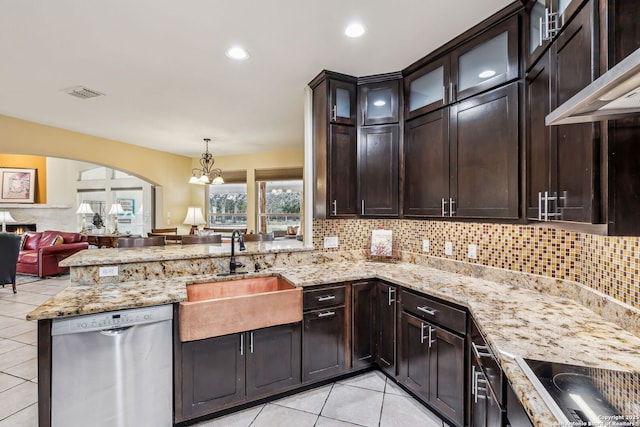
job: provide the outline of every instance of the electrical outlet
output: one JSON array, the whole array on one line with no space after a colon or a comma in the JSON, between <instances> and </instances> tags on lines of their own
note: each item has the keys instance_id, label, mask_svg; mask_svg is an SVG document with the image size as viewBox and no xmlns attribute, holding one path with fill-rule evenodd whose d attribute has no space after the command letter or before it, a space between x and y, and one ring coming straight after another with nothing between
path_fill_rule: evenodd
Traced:
<instances>
[{"instance_id":1,"label":"electrical outlet","mask_svg":"<svg viewBox=\"0 0 640 427\"><path fill-rule=\"evenodd\" d=\"M338 248L339 244L337 236L333 236L329 237L324 237L324 248Z\"/></svg>"},{"instance_id":2,"label":"electrical outlet","mask_svg":"<svg viewBox=\"0 0 640 427\"><path fill-rule=\"evenodd\" d=\"M429 240L425 240L427 239L423 240L422 241L422 251L425 252L429 252L430 248L430 244Z\"/></svg>"},{"instance_id":3,"label":"electrical outlet","mask_svg":"<svg viewBox=\"0 0 640 427\"><path fill-rule=\"evenodd\" d=\"M468 258L473 259L477 259L477 245L473 244L469 244L468 247Z\"/></svg>"},{"instance_id":4,"label":"electrical outlet","mask_svg":"<svg viewBox=\"0 0 640 427\"><path fill-rule=\"evenodd\" d=\"M117 276L118 274L118 267L116 266L109 266L107 267L100 267L99 270L99 276L102 277Z\"/></svg>"},{"instance_id":5,"label":"electrical outlet","mask_svg":"<svg viewBox=\"0 0 640 427\"><path fill-rule=\"evenodd\" d=\"M453 254L453 246L452 242L445 242L444 251L445 255L450 256L454 255Z\"/></svg>"}]
</instances>

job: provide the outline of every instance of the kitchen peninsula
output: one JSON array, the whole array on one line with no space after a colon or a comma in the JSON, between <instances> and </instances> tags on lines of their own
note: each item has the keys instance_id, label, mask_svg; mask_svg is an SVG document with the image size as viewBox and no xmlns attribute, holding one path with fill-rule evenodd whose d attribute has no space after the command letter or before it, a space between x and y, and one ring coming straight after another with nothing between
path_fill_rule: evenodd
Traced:
<instances>
[{"instance_id":1,"label":"kitchen peninsula","mask_svg":"<svg viewBox=\"0 0 640 427\"><path fill-rule=\"evenodd\" d=\"M408 297L423 295L467 313L479 329L515 394L535 426L556 425L556 420L515 359L519 357L635 373L637 380L640 366L640 314L630 308L616 307L614 302L584 289L578 284L497 269L459 263L407 253L402 254L402 262L395 264L366 261L359 252L318 253L302 247L277 247L262 243L254 243L237 259L254 270L255 261L260 264L260 270L240 277L278 276L307 292L324 285L342 284L353 298L345 297L345 306L355 311L353 287L365 281L381 283L396 288L398 313ZM51 319L84 314L113 311L138 307L175 304L177 313L180 302L187 301L187 284L230 280L216 273L227 271L228 255L223 249L197 245L193 248L168 248L129 250L107 249L82 253L66 261L71 267L73 284L28 315L30 319L39 320L40 338L46 342ZM99 283L99 267L119 265L118 283ZM399 345L394 378L403 386L407 384L401 375L404 349ZM43 373L40 383L41 412L47 410L48 382ZM620 325L605 320L586 306L616 313ZM628 385L631 398L638 399L638 382ZM186 421L178 411L181 396L176 396L176 412L174 422ZM398 343L403 343L401 322L398 331ZM40 343L41 358L49 350ZM348 360L342 373L352 372ZM356 327L345 336L355 339Z\"/></svg>"}]
</instances>

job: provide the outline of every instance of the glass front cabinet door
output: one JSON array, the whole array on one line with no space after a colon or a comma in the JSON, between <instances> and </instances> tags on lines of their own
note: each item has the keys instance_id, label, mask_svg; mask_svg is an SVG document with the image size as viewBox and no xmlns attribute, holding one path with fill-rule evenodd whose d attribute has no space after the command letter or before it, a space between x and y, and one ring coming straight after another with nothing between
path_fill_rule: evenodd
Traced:
<instances>
[{"instance_id":1,"label":"glass front cabinet door","mask_svg":"<svg viewBox=\"0 0 640 427\"><path fill-rule=\"evenodd\" d=\"M330 89L329 116L331 123L355 125L356 121L356 89L354 85L350 83L337 80L329 80Z\"/></svg>"},{"instance_id":2,"label":"glass front cabinet door","mask_svg":"<svg viewBox=\"0 0 640 427\"><path fill-rule=\"evenodd\" d=\"M517 78L519 74L518 59L519 48L518 43L518 16L514 17L481 34L473 40L463 45L452 53L451 61L452 67L452 81L450 91L452 95L453 101L458 101L508 82Z\"/></svg>"},{"instance_id":3,"label":"glass front cabinet door","mask_svg":"<svg viewBox=\"0 0 640 427\"><path fill-rule=\"evenodd\" d=\"M363 125L373 125L380 124L397 123L399 119L398 106L399 80L391 80L382 82L364 84L359 86L359 96Z\"/></svg>"},{"instance_id":4,"label":"glass front cabinet door","mask_svg":"<svg viewBox=\"0 0 640 427\"><path fill-rule=\"evenodd\" d=\"M430 63L406 76L404 81L405 101L405 118L410 119L440 108L448 104L449 98L449 56L430 62Z\"/></svg>"}]
</instances>

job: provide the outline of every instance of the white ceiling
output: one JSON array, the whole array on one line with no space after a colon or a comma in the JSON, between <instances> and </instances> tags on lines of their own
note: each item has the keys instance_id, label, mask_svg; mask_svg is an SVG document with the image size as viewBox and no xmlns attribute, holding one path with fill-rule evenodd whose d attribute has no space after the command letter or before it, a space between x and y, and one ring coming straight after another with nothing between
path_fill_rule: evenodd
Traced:
<instances>
[{"instance_id":1,"label":"white ceiling","mask_svg":"<svg viewBox=\"0 0 640 427\"><path fill-rule=\"evenodd\" d=\"M0 114L11 116L196 158L204 149L203 137L213 138L210 150L216 156L302 147L304 87L323 69L359 76L398 71L510 3L510 0L326 0L314 2L303 0L0 0ZM60 91L78 84L105 93L105 97L82 100ZM251 54L249 61L237 62L225 57L225 50L233 44L242 44ZM354 19L360 20L368 30L361 39L348 39L342 31Z\"/></svg>"}]
</instances>

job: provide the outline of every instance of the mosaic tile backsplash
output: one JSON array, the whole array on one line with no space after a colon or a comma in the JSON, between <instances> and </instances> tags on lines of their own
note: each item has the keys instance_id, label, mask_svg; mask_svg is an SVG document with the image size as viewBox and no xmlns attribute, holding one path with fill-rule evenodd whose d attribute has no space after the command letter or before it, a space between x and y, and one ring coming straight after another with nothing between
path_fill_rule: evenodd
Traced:
<instances>
[{"instance_id":1,"label":"mosaic tile backsplash","mask_svg":"<svg viewBox=\"0 0 640 427\"><path fill-rule=\"evenodd\" d=\"M361 250L366 248L370 241L371 231L381 227L394 231L394 243L401 252L422 253L422 240L429 240L429 251L427 255L578 282L636 308L640 308L640 237L609 237L566 231L539 226L411 220L367 219L334 219L330 220L313 220L314 249L325 252ZM338 236L339 249L323 249L324 236ZM477 259L468 258L468 244L477 244ZM444 252L445 242L453 242L453 255L445 256Z\"/></svg>"}]
</instances>

